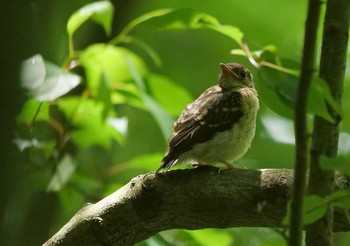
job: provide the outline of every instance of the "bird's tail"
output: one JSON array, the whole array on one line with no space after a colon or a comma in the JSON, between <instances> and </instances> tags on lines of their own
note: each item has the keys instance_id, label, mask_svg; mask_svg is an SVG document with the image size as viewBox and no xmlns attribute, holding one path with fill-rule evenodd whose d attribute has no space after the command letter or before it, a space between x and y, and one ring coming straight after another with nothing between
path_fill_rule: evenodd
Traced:
<instances>
[{"instance_id":1,"label":"bird's tail","mask_svg":"<svg viewBox=\"0 0 350 246\"><path fill-rule=\"evenodd\" d=\"M167 171L172 167L177 164L178 160L178 158L175 158L169 153L165 155L161 162L160 166L157 170L156 173L157 173L163 169L166 171Z\"/></svg>"}]
</instances>

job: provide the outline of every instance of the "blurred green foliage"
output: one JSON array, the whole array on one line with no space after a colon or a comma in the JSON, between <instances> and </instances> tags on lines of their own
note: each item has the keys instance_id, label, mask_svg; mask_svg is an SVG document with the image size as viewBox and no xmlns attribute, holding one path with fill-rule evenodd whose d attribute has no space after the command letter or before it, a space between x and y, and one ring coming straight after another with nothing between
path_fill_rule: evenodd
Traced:
<instances>
[{"instance_id":1,"label":"blurred green foliage","mask_svg":"<svg viewBox=\"0 0 350 246\"><path fill-rule=\"evenodd\" d=\"M22 83L29 91L28 98L16 120L17 126L15 142L26 165L21 198L17 196L10 203L3 227L10 231L9 237L20 245L36 245L44 242L64 224L87 202L95 202L124 185L134 176L156 169L166 149L166 142L170 133L171 125L182 109L208 87L216 84L220 62L236 61L249 67L253 73L261 104L257 125L257 131L251 149L237 164L251 168L292 168L294 155L293 118L293 106L302 45L306 4L302 1L234 1L224 0L219 3L210 1L119 1L112 2L106 1L95 2L82 0L77 2L62 1L56 5L43 1L33 1L34 25L38 27L37 44L33 46L32 56L22 63ZM262 245L284 245L284 238L274 230L266 228L238 228L225 230L209 229L197 231L174 230L160 233L138 245L214 245ZM349 71L347 71L342 109L333 99L325 82L316 78L310 96L309 113L318 115L332 121L324 102L328 102L343 119L341 139L344 143L341 148L342 157L326 161L325 168L335 167L349 173L350 165L343 165L350 160L350 94ZM308 199L305 215L310 221L320 217L325 206L335 200L344 207L349 208L347 202L338 202L339 195L321 201L317 198ZM348 236L342 233L337 240L339 246ZM314 207L318 207L315 212L308 217L308 210L314 211ZM31 235L20 237L30 231ZM347 199L348 194L340 194Z\"/></svg>"}]
</instances>

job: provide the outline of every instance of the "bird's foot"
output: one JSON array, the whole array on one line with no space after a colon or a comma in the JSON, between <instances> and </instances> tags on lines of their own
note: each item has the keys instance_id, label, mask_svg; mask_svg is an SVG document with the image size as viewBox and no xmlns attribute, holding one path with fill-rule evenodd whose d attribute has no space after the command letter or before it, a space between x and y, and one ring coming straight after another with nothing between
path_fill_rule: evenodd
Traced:
<instances>
[{"instance_id":1,"label":"bird's foot","mask_svg":"<svg viewBox=\"0 0 350 246\"><path fill-rule=\"evenodd\" d=\"M221 163L225 165L226 165L227 168L232 170L239 169L237 170L242 169L247 169L246 167L236 166L235 166L231 163L227 161L223 160L220 160Z\"/></svg>"},{"instance_id":2,"label":"bird's foot","mask_svg":"<svg viewBox=\"0 0 350 246\"><path fill-rule=\"evenodd\" d=\"M208 166L207 164L201 163L193 163L192 166L192 168L200 168Z\"/></svg>"}]
</instances>

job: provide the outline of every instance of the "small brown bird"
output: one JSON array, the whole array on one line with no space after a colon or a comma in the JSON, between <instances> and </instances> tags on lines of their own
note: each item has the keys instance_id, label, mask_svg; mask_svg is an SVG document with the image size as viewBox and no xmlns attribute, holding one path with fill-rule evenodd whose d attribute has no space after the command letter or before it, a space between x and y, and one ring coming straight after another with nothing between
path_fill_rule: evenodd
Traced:
<instances>
[{"instance_id":1,"label":"small brown bird","mask_svg":"<svg viewBox=\"0 0 350 246\"><path fill-rule=\"evenodd\" d=\"M221 73L219 77L218 85L210 87L193 102L187 106L173 126L173 131L169 141L168 151L162 160L160 167L157 172L163 169L168 170L175 165L187 161L192 161L198 165L221 163L225 164L229 168L233 168L231 162L236 160L243 156L247 151L255 134L257 112L259 108L259 103L257 93L255 89L251 72L245 67L236 63L231 63L225 64L221 63Z\"/></svg>"}]
</instances>

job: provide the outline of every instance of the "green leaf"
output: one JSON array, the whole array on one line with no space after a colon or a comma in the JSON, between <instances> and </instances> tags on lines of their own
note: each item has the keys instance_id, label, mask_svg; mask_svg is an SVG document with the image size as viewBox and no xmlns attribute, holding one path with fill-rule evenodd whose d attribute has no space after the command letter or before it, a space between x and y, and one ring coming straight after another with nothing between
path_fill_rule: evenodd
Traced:
<instances>
[{"instance_id":1,"label":"green leaf","mask_svg":"<svg viewBox=\"0 0 350 246\"><path fill-rule=\"evenodd\" d=\"M20 122L24 122L31 123L34 121L34 116L36 121L44 120L42 121L48 121L49 117L49 104L46 102L42 102L38 101L35 99L28 99L23 106L21 113L17 116L16 120Z\"/></svg>"},{"instance_id":2,"label":"green leaf","mask_svg":"<svg viewBox=\"0 0 350 246\"><path fill-rule=\"evenodd\" d=\"M108 80L107 76L102 72L101 78L96 98L97 101L100 101L103 105L102 119L106 119L109 113L112 109L111 94L110 82Z\"/></svg>"},{"instance_id":3,"label":"green leaf","mask_svg":"<svg viewBox=\"0 0 350 246\"><path fill-rule=\"evenodd\" d=\"M161 9L153 11L147 13L143 15L138 17L129 23L120 33L120 34L110 41L109 43L115 45L122 41L125 41L125 39L133 29L137 27L139 25L155 17L165 15L170 12L172 12L172 9Z\"/></svg>"},{"instance_id":4,"label":"green leaf","mask_svg":"<svg viewBox=\"0 0 350 246\"><path fill-rule=\"evenodd\" d=\"M112 140L119 142L123 141L122 135L107 121L103 119L103 106L101 103L97 103L93 100L89 99L90 100L84 100L79 103L77 110L72 119L72 123L76 128L71 134L71 139L74 143L83 148L87 148L96 145L100 145L106 148L110 146Z\"/></svg>"},{"instance_id":5,"label":"green leaf","mask_svg":"<svg viewBox=\"0 0 350 246\"><path fill-rule=\"evenodd\" d=\"M145 42L139 39L133 38L135 37L128 36L127 38L126 36L125 42L128 41L126 42L130 43L128 42L133 43L143 49L149 56L153 61L156 66L160 67L162 64L161 58L160 57L154 49Z\"/></svg>"},{"instance_id":6,"label":"green leaf","mask_svg":"<svg viewBox=\"0 0 350 246\"><path fill-rule=\"evenodd\" d=\"M137 156L134 158L128 161L127 160L126 166L127 164L128 168L133 168L138 169L143 168L150 171L157 169L159 167L159 163L162 158L164 155L163 151L162 153L154 153Z\"/></svg>"},{"instance_id":7,"label":"green leaf","mask_svg":"<svg viewBox=\"0 0 350 246\"><path fill-rule=\"evenodd\" d=\"M345 209L350 209L350 194L349 190L340 190L333 192L328 198L332 203L334 206L339 207Z\"/></svg>"},{"instance_id":8,"label":"green leaf","mask_svg":"<svg viewBox=\"0 0 350 246\"><path fill-rule=\"evenodd\" d=\"M273 111L279 115L289 119L293 119L294 114L293 113L294 97L295 89L293 85L296 81L293 77L278 71L268 68L261 68L255 82L256 87L260 97L264 104L265 104Z\"/></svg>"},{"instance_id":9,"label":"green leaf","mask_svg":"<svg viewBox=\"0 0 350 246\"><path fill-rule=\"evenodd\" d=\"M311 196L306 196L304 200L303 213L303 218L304 224L310 224L316 221L324 216L327 210L328 204L326 199L318 196L316 195L309 195Z\"/></svg>"},{"instance_id":10,"label":"green leaf","mask_svg":"<svg viewBox=\"0 0 350 246\"><path fill-rule=\"evenodd\" d=\"M167 77L160 75L154 74L150 74L147 78L147 83L151 96L169 113L175 116L180 115L185 106L192 101L192 97L187 90L178 85Z\"/></svg>"},{"instance_id":11,"label":"green leaf","mask_svg":"<svg viewBox=\"0 0 350 246\"><path fill-rule=\"evenodd\" d=\"M193 237L198 244L198 245L207 246L215 245L218 246L222 246L231 245L232 241L233 241L232 236L231 236L229 231L213 229L201 229L203 230L185 231Z\"/></svg>"},{"instance_id":12,"label":"green leaf","mask_svg":"<svg viewBox=\"0 0 350 246\"><path fill-rule=\"evenodd\" d=\"M52 63L45 61L44 60L41 55L36 55L24 61L22 65L21 76L22 86L28 90L31 96L35 97L38 101L52 101L65 94L77 86L81 81L80 77L72 73L68 73L58 66Z\"/></svg>"},{"instance_id":13,"label":"green leaf","mask_svg":"<svg viewBox=\"0 0 350 246\"><path fill-rule=\"evenodd\" d=\"M234 40L237 44L241 44L243 39L243 34L240 30L239 28L229 25L221 25L217 24L215 25L207 25L207 27L230 38Z\"/></svg>"},{"instance_id":14,"label":"green leaf","mask_svg":"<svg viewBox=\"0 0 350 246\"><path fill-rule=\"evenodd\" d=\"M324 216L327 210L328 204L328 200L325 198L320 197L316 195L309 195L311 196L307 196L304 198L303 209L303 224L310 224L316 221ZM287 212L281 224L288 225L290 224L291 208L291 203L289 200L287 207Z\"/></svg>"},{"instance_id":15,"label":"green leaf","mask_svg":"<svg viewBox=\"0 0 350 246\"><path fill-rule=\"evenodd\" d=\"M240 49L232 49L230 52L231 55L233 55L246 56L246 54L244 50Z\"/></svg>"},{"instance_id":16,"label":"green leaf","mask_svg":"<svg viewBox=\"0 0 350 246\"><path fill-rule=\"evenodd\" d=\"M149 19L143 23L144 27L154 30L176 30L197 29L206 27L210 25L219 25L220 23L216 18L204 13L189 9L180 9L168 11L163 14Z\"/></svg>"},{"instance_id":17,"label":"green leaf","mask_svg":"<svg viewBox=\"0 0 350 246\"><path fill-rule=\"evenodd\" d=\"M342 116L342 109L339 103L334 99L332 95L329 87L327 83L322 79L318 77L314 77L312 81L309 94L308 105L308 111L311 113L316 114L319 116L332 123L334 123L334 119L327 109L326 102L332 107L339 116Z\"/></svg>"},{"instance_id":18,"label":"green leaf","mask_svg":"<svg viewBox=\"0 0 350 246\"><path fill-rule=\"evenodd\" d=\"M151 96L147 94L145 84L142 77L141 76L132 60L133 59L127 59L129 67L130 70L133 76L135 82L137 86L138 86L142 96L142 98L147 108L153 116L157 122L160 128L162 133L165 140L167 140L170 134L170 128L173 121L171 117L169 115Z\"/></svg>"},{"instance_id":19,"label":"green leaf","mask_svg":"<svg viewBox=\"0 0 350 246\"><path fill-rule=\"evenodd\" d=\"M111 31L112 20L114 9L113 5L108 1L100 1L98 2L90 3L81 8L77 11L72 14L68 21L67 26L67 31L69 36L72 37L75 31L86 21L90 19L103 27L107 35L109 35Z\"/></svg>"},{"instance_id":20,"label":"green leaf","mask_svg":"<svg viewBox=\"0 0 350 246\"><path fill-rule=\"evenodd\" d=\"M61 190L61 189L67 182L72 174L74 173L75 169L75 164L73 158L68 154L66 154L61 160L58 164L55 173L52 178L47 188L47 191L51 192L55 192Z\"/></svg>"},{"instance_id":21,"label":"green leaf","mask_svg":"<svg viewBox=\"0 0 350 246\"><path fill-rule=\"evenodd\" d=\"M100 85L102 73L105 74L106 78L109 82L111 87L114 87L120 83L130 81L134 78L131 74L126 61L127 57L132 60L136 68L141 75L144 76L148 73L147 68L142 59L134 53L127 49L120 47L116 47L112 45L99 44L95 44L88 47L81 55L80 60L83 67L85 68L86 72L88 86L92 93L96 94L98 89Z\"/></svg>"},{"instance_id":22,"label":"green leaf","mask_svg":"<svg viewBox=\"0 0 350 246\"><path fill-rule=\"evenodd\" d=\"M78 111L79 107L79 105L82 99L80 97L76 96L67 96L65 97L59 98L56 102L56 104L61 112L63 112L64 116L68 119L72 119Z\"/></svg>"},{"instance_id":23,"label":"green leaf","mask_svg":"<svg viewBox=\"0 0 350 246\"><path fill-rule=\"evenodd\" d=\"M230 25L223 25L214 17L205 13L189 9L180 9L178 10L168 11L158 16L153 17L146 20L141 24L146 25L144 26L153 30L176 30L199 29L210 29L226 36L232 39L239 44L242 44L243 34L237 27Z\"/></svg>"},{"instance_id":24,"label":"green leaf","mask_svg":"<svg viewBox=\"0 0 350 246\"><path fill-rule=\"evenodd\" d=\"M344 156L339 156L332 158L321 156L320 162L323 169L334 169L339 170L343 172L348 175L350 175L350 156L349 154Z\"/></svg>"}]
</instances>

